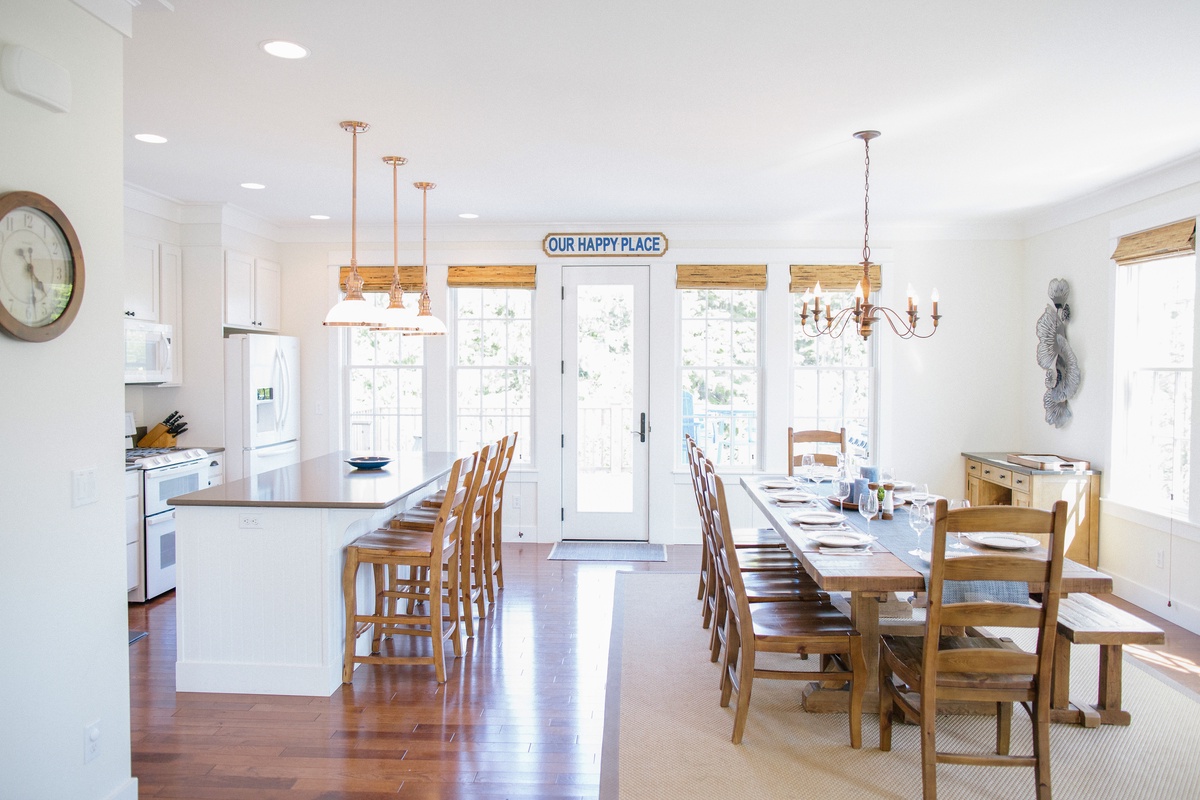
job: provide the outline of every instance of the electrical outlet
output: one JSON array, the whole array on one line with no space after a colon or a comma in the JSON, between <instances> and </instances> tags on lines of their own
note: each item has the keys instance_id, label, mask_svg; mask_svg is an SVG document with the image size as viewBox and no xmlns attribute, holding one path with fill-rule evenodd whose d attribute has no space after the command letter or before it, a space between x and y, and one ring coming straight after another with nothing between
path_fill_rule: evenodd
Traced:
<instances>
[{"instance_id":1,"label":"electrical outlet","mask_svg":"<svg viewBox=\"0 0 1200 800\"><path fill-rule=\"evenodd\" d=\"M521 510L521 499L519 495L517 495L513 497L512 496L511 501L513 510Z\"/></svg>"},{"instance_id":2,"label":"electrical outlet","mask_svg":"<svg viewBox=\"0 0 1200 800\"><path fill-rule=\"evenodd\" d=\"M261 519L259 515L254 513L243 513L239 515L239 528L244 529L261 529Z\"/></svg>"},{"instance_id":3,"label":"electrical outlet","mask_svg":"<svg viewBox=\"0 0 1200 800\"><path fill-rule=\"evenodd\" d=\"M99 754L100 740L100 721L98 720L85 727L84 732L84 763L92 762Z\"/></svg>"},{"instance_id":4,"label":"electrical outlet","mask_svg":"<svg viewBox=\"0 0 1200 800\"><path fill-rule=\"evenodd\" d=\"M1156 567L1161 569L1165 567L1165 552L1161 549L1157 549L1155 555L1155 563Z\"/></svg>"}]
</instances>

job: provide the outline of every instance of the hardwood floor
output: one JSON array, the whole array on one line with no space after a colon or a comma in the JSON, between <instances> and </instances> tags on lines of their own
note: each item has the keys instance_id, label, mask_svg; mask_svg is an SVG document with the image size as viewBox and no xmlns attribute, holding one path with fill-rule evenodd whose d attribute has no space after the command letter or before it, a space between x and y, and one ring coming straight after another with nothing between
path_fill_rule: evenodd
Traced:
<instances>
[{"instance_id":1,"label":"hardwood floor","mask_svg":"<svg viewBox=\"0 0 1200 800\"><path fill-rule=\"evenodd\" d=\"M614 573L632 570L692 571L698 566L699 546L670 546L667 562L600 563L545 560L551 545L505 544L505 587L461 659L448 664L448 683L438 686L431 667L360 665L353 682L326 698L175 693L175 593L145 605L130 605L130 627L150 632L131 646L132 765L143 798L370 800L374 798L597 798ZM429 647L397 639L399 647Z\"/></svg>"},{"instance_id":2,"label":"hardwood floor","mask_svg":"<svg viewBox=\"0 0 1200 800\"><path fill-rule=\"evenodd\" d=\"M506 586L463 657L450 663L448 683L438 686L431 667L359 666L353 683L327 698L176 693L174 680L175 636L175 594L129 608L130 627L150 632L131 646L132 765L142 798L292 800L371 800L375 798L555 798L597 798L613 582L617 570L693 571L699 561L699 546L668 546L668 563L615 563L546 561L550 545L505 544ZM1125 651L1195 691L1200 691L1200 637L1125 604L1168 630L1166 645Z\"/></svg>"}]
</instances>

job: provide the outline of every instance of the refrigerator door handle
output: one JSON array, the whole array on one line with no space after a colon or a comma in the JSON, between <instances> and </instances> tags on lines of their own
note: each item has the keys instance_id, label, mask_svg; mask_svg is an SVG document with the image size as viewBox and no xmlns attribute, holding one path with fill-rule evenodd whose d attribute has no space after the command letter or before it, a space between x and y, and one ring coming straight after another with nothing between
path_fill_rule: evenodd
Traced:
<instances>
[{"instance_id":1,"label":"refrigerator door handle","mask_svg":"<svg viewBox=\"0 0 1200 800\"><path fill-rule=\"evenodd\" d=\"M290 391L291 382L289 368L282 352L277 349L276 354L277 364L282 378L279 388L282 396L276 422L278 432L282 435L285 427L285 423L290 419L291 402Z\"/></svg>"}]
</instances>

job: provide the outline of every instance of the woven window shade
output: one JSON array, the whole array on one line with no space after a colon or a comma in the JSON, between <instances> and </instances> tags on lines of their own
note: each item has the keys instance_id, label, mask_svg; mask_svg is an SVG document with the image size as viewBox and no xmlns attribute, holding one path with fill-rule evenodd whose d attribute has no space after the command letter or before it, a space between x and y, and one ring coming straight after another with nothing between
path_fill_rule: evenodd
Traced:
<instances>
[{"instance_id":1,"label":"woven window shade","mask_svg":"<svg viewBox=\"0 0 1200 800\"><path fill-rule=\"evenodd\" d=\"M364 283L362 291L367 292L386 292L390 291L393 275L393 267L373 266L365 267L359 266L357 270ZM398 271L402 287L405 292L420 292L423 286L424 272L421 266L401 266ZM339 273L339 286L344 287L346 279L350 271L350 266L342 266Z\"/></svg>"},{"instance_id":2,"label":"woven window shade","mask_svg":"<svg viewBox=\"0 0 1200 800\"><path fill-rule=\"evenodd\" d=\"M679 264L677 268L677 289L736 289L765 290L767 285L767 265L687 265Z\"/></svg>"},{"instance_id":3,"label":"woven window shade","mask_svg":"<svg viewBox=\"0 0 1200 800\"><path fill-rule=\"evenodd\" d=\"M1124 265L1167 258L1195 253L1195 218L1153 229L1121 237L1111 258L1119 264Z\"/></svg>"},{"instance_id":4,"label":"woven window shade","mask_svg":"<svg viewBox=\"0 0 1200 800\"><path fill-rule=\"evenodd\" d=\"M536 289L536 265L487 265L485 266L449 266L447 286L456 287Z\"/></svg>"},{"instance_id":5,"label":"woven window shade","mask_svg":"<svg viewBox=\"0 0 1200 800\"><path fill-rule=\"evenodd\" d=\"M818 280L823 290L838 291L853 291L861 281L863 273L862 264L856 265L791 265L790 270L791 276L790 293L801 293L812 288ZM877 264L871 264L869 273L872 291L877 291L882 288L881 267Z\"/></svg>"}]
</instances>

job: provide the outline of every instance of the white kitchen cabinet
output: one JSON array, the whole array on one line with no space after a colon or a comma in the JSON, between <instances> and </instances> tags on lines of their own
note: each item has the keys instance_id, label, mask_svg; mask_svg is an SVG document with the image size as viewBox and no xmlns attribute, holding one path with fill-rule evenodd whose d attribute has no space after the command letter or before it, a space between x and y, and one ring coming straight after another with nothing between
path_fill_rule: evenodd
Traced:
<instances>
[{"instance_id":1,"label":"white kitchen cabinet","mask_svg":"<svg viewBox=\"0 0 1200 800\"><path fill-rule=\"evenodd\" d=\"M224 326L261 331L278 331L280 324L280 268L278 264L267 259L257 258L233 251L225 251Z\"/></svg>"},{"instance_id":2,"label":"white kitchen cabinet","mask_svg":"<svg viewBox=\"0 0 1200 800\"><path fill-rule=\"evenodd\" d=\"M173 326L172 341L173 350L172 369L172 380L162 386L177 386L182 385L184 360L183 335L184 327L182 295L182 249L178 246L160 242L158 246L159 256L159 321Z\"/></svg>"},{"instance_id":3,"label":"white kitchen cabinet","mask_svg":"<svg viewBox=\"0 0 1200 800\"><path fill-rule=\"evenodd\" d=\"M140 537L143 518L141 497L142 475L141 470L126 470L125 475L125 501L127 564L127 575L128 591L132 591L138 586L140 579Z\"/></svg>"},{"instance_id":4,"label":"white kitchen cabinet","mask_svg":"<svg viewBox=\"0 0 1200 800\"><path fill-rule=\"evenodd\" d=\"M127 236L125 242L124 299L124 313L126 317L146 321L158 321L160 292L159 283L159 242L138 237Z\"/></svg>"},{"instance_id":5,"label":"white kitchen cabinet","mask_svg":"<svg viewBox=\"0 0 1200 800\"><path fill-rule=\"evenodd\" d=\"M208 486L215 486L224 484L224 455L222 451L215 453L210 453L210 458L208 472Z\"/></svg>"}]
</instances>

